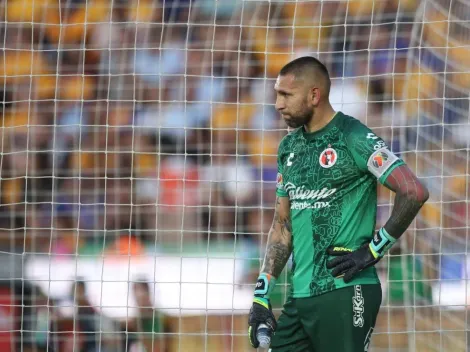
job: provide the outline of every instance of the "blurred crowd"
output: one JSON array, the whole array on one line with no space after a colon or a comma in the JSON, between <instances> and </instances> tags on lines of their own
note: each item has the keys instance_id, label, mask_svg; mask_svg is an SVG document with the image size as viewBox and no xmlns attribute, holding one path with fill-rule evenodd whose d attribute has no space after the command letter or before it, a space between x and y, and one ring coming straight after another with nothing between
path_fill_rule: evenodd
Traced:
<instances>
[{"instance_id":1,"label":"blurred crowd","mask_svg":"<svg viewBox=\"0 0 470 352\"><path fill-rule=\"evenodd\" d=\"M4 351L49 352L75 351L92 352L161 352L169 350L163 334L172 332L161 313L154 309L153 297L149 283L144 280L137 280L131 283L132 292L135 297L135 306L138 313L125 319L112 319L100 313L96 306L92 304L89 298L88 282L78 277L71 286L70 291L64 299L60 300L53 299L44 294L38 287L28 283L14 287L14 293L21 298L17 302L23 305L24 309L13 316L21 322L21 336L11 337L11 350L5 342L5 335L0 340Z\"/></svg>"},{"instance_id":2,"label":"blurred crowd","mask_svg":"<svg viewBox=\"0 0 470 352\"><path fill-rule=\"evenodd\" d=\"M67 255L92 253L94 247L106 253L137 254L166 245L236 239L262 246L272 219L277 145L288 130L274 109L274 82L280 68L291 59L303 55L315 55L327 65L333 80L331 99L335 108L360 119L386 140L428 184L432 194L409 240L411 251L429 251L427 241L421 248L420 228L438 239L443 228L449 229L450 247L462 245L461 230L468 225L466 190L468 186L468 89L470 85L470 64L461 61L470 54L470 35L457 22L451 23L448 18L470 18L467 8L454 6L451 16L436 5L419 12L420 2L411 0L376 1L368 0L291 2L188 0L11 0L0 3L0 39L4 48L0 68L0 97L2 102L0 172L0 246L6 251ZM383 223L390 211L391 195L380 186L378 222ZM82 288L77 282L75 297L79 299ZM94 351L84 343L80 351ZM420 25L416 26L416 15L421 12Z\"/></svg>"}]
</instances>

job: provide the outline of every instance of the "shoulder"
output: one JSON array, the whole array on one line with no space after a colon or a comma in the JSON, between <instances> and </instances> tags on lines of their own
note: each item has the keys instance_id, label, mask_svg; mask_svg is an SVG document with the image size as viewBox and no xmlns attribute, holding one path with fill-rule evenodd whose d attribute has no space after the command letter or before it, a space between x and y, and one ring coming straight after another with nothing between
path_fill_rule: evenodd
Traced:
<instances>
[{"instance_id":1,"label":"shoulder","mask_svg":"<svg viewBox=\"0 0 470 352\"><path fill-rule=\"evenodd\" d=\"M342 114L341 118L338 124L338 127L341 131L344 137L348 139L353 138L359 135L370 132L369 128L359 120L353 117L348 115Z\"/></svg>"},{"instance_id":2,"label":"shoulder","mask_svg":"<svg viewBox=\"0 0 470 352\"><path fill-rule=\"evenodd\" d=\"M346 135L350 133L359 128L367 127L362 123L362 122L355 118L351 116L343 114L341 114L341 118L338 124L338 128Z\"/></svg>"}]
</instances>

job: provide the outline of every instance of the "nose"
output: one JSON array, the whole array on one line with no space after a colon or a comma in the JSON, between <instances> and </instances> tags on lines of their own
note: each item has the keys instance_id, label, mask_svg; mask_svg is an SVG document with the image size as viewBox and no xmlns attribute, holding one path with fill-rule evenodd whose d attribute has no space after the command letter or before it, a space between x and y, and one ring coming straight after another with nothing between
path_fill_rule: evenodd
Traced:
<instances>
[{"instance_id":1,"label":"nose","mask_svg":"<svg viewBox=\"0 0 470 352\"><path fill-rule=\"evenodd\" d=\"M276 110L280 112L285 109L285 106L284 99L278 97L276 100L275 106Z\"/></svg>"}]
</instances>

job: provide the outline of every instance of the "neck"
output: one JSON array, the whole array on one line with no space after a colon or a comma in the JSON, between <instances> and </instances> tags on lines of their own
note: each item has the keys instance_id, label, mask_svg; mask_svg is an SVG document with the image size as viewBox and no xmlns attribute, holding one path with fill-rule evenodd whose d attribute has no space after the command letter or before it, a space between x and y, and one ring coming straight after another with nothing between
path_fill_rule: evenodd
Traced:
<instances>
[{"instance_id":1,"label":"neck","mask_svg":"<svg viewBox=\"0 0 470 352\"><path fill-rule=\"evenodd\" d=\"M310 133L318 131L324 127L332 120L336 113L329 103L323 107L318 107L315 112L315 115L307 125L304 125L306 132Z\"/></svg>"}]
</instances>

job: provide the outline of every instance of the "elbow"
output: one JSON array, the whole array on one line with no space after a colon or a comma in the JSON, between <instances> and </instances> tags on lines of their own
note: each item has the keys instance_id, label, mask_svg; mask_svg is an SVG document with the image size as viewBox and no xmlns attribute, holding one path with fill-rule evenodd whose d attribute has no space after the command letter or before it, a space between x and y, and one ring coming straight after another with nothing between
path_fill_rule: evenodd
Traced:
<instances>
[{"instance_id":1,"label":"elbow","mask_svg":"<svg viewBox=\"0 0 470 352\"><path fill-rule=\"evenodd\" d=\"M429 198L429 192L426 186L425 187L422 183L418 182L414 188L408 189L404 196L409 199L421 205L423 205Z\"/></svg>"},{"instance_id":2,"label":"elbow","mask_svg":"<svg viewBox=\"0 0 470 352\"><path fill-rule=\"evenodd\" d=\"M421 200L423 204L428 200L430 195L428 190L424 185L423 187L423 196Z\"/></svg>"},{"instance_id":3,"label":"elbow","mask_svg":"<svg viewBox=\"0 0 470 352\"><path fill-rule=\"evenodd\" d=\"M426 186L425 187L422 183L418 183L417 187L416 198L416 199L419 203L424 204L429 198L429 192Z\"/></svg>"}]
</instances>

